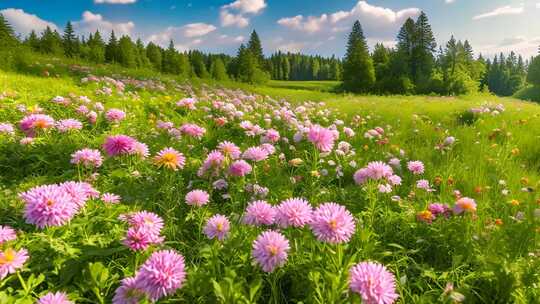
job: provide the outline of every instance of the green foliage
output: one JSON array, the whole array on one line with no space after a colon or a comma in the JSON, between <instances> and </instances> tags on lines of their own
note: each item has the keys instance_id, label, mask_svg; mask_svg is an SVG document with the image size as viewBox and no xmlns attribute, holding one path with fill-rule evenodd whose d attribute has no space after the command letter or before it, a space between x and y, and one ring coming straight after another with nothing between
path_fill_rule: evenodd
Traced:
<instances>
[{"instance_id":1,"label":"green foliage","mask_svg":"<svg viewBox=\"0 0 540 304\"><path fill-rule=\"evenodd\" d=\"M528 67L527 82L531 84L536 86L540 86L540 56L536 56L530 63Z\"/></svg>"},{"instance_id":2,"label":"green foliage","mask_svg":"<svg viewBox=\"0 0 540 304\"><path fill-rule=\"evenodd\" d=\"M74 32L71 22L68 21L66 26L64 32L62 39L64 54L67 57L73 57L78 55L80 51L80 43L77 37Z\"/></svg>"},{"instance_id":3,"label":"green foliage","mask_svg":"<svg viewBox=\"0 0 540 304\"><path fill-rule=\"evenodd\" d=\"M212 78L217 80L220 81L228 80L228 77L225 65L222 59L218 57L214 59L213 58L210 71Z\"/></svg>"},{"instance_id":4,"label":"green foliage","mask_svg":"<svg viewBox=\"0 0 540 304\"><path fill-rule=\"evenodd\" d=\"M18 39L16 37L12 28L3 15L0 12L0 51L14 47L19 43Z\"/></svg>"}]
</instances>

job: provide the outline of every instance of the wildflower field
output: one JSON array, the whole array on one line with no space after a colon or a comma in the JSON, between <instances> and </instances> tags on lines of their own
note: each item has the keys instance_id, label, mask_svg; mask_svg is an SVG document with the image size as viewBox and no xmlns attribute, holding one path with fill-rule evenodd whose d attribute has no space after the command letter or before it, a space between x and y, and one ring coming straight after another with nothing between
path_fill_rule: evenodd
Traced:
<instances>
[{"instance_id":1,"label":"wildflower field","mask_svg":"<svg viewBox=\"0 0 540 304\"><path fill-rule=\"evenodd\" d=\"M540 144L540 107L535 104L483 95L455 98L394 96L388 97L340 95L318 90L323 84L297 84L254 87L232 83L201 84L164 78L139 80L114 73L96 75L80 67L45 75L26 75L0 71L0 303L313 303L540 303Z\"/></svg>"}]
</instances>

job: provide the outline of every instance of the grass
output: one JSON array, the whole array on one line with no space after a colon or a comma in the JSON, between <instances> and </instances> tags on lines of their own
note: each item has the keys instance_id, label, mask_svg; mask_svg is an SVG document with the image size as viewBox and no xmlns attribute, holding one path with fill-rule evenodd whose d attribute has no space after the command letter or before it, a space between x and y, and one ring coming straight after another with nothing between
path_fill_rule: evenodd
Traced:
<instances>
[{"instance_id":1,"label":"grass","mask_svg":"<svg viewBox=\"0 0 540 304\"><path fill-rule=\"evenodd\" d=\"M163 247L176 249L186 257L188 272L186 285L163 303L360 303L359 297L346 293L349 266L360 261L373 260L384 264L396 277L400 303L451 303L463 296L466 303L538 303L540 281L538 251L540 244L540 218L536 215L540 174L540 108L537 104L487 95L452 97L406 96L363 96L331 93L334 82L291 82L273 81L263 86L253 86L231 82L206 84L196 81L187 89L183 80L158 76L166 86L165 90L141 89L128 85L124 94L114 90L111 96L96 93L105 84L81 83L79 73L73 74L62 62L51 69L53 77L43 77L39 65L31 76L0 71L0 91L6 95L0 104L0 122L16 123L25 115L16 110L17 105L39 106L56 119L74 117L85 121L83 131L66 134L52 132L41 135L32 146L20 146L21 132L13 138L0 135L0 222L19 229L19 240L8 245L28 248L31 258L20 273L22 282L13 275L0 282L0 299L33 301L47 291L63 290L69 292L71 299L84 303L109 303L123 277L131 276L154 248L142 253L129 252L121 243L127 227L116 217L129 211L150 210L164 218L166 242ZM107 158L92 184L100 191L121 194L123 203L110 207L97 200L93 201L67 226L41 230L24 222L21 203L16 194L33 186L78 179L81 173L69 163L71 152L84 147L99 148L109 134L128 134L149 145L152 155L169 145L187 155L186 169L175 172L159 169L150 161L131 158ZM292 248L287 263L273 274L267 274L251 263L251 243L263 229L240 224L239 219L252 195L244 187L246 183L257 183L270 189L266 200L273 204L290 197L305 197L314 205L331 200L345 206L357 219L356 233L349 244L331 245L316 241L309 229L283 229L283 234L290 240ZM213 179L197 177L196 172L207 155L220 141L231 140L243 149L260 144L260 137L248 137L238 125L241 120L249 120L266 128L274 127L291 143L277 143L278 152L267 161L254 165L255 172L241 180L219 175L229 182L227 193L212 188ZM279 118L266 123L264 117L271 117L288 105L274 100L287 99L301 122L307 119L327 127L333 123L341 130L340 120L357 133L350 139L341 134L340 140L349 142L355 152L342 157L333 154L323 158L309 142L292 143L295 130ZM402 169L395 169L404 181L390 194L377 193L375 183L362 187L353 183L352 174L371 161L387 161L392 157L400 157ZM109 124L101 117L96 125L90 125L71 107L63 107L49 102L56 95L77 97L84 95L105 105L106 109L116 107L127 111L128 119L117 125ZM415 217L432 202L455 203L455 190L476 200L478 207L475 214L440 218L428 225ZM227 215L234 224L228 241L220 243L206 239L200 229L205 219L216 213ZM201 141L185 136L178 140L155 128L157 120L172 121L177 127L189 121L207 128ZM225 94L224 101L241 100L236 106L245 113L242 119L234 118L219 110L204 111L219 94ZM211 192L211 203L202 209L189 208L183 201L184 195L195 187ZM188 111L175 108L175 101L192 94L199 96L198 110ZM471 114L470 109L486 104L503 104L506 110L498 114ZM412 176L406 168L407 160L422 160L427 167L423 176ZM251 101L240 94L215 88L238 88L271 98ZM386 131L380 140L366 139L363 133L380 126ZM436 191L428 192L416 188L416 180L427 179ZM456 143L446 150L435 149L449 136L456 137ZM212 119L225 115L230 123L220 128ZM99 74L110 75L123 71L99 67ZM290 166L287 161L296 158L304 160L299 167ZM344 178L339 178L331 161L342 167ZM391 195L400 195L401 201L392 200ZM32 276L44 276L37 284ZM306 107L306 118L301 113L301 106ZM445 291L450 282L455 289Z\"/></svg>"}]
</instances>

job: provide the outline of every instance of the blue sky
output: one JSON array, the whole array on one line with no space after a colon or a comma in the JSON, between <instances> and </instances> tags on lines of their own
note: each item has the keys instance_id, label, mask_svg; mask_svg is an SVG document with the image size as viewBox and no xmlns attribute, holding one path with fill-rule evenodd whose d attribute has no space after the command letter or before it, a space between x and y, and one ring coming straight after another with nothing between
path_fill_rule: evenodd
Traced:
<instances>
[{"instance_id":1,"label":"blue sky","mask_svg":"<svg viewBox=\"0 0 540 304\"><path fill-rule=\"evenodd\" d=\"M477 53L490 54L515 50L527 57L536 54L540 43L540 0L335 0L327 1L309 0L75 0L0 0L0 10L21 36L26 35L32 28L41 31L48 25L62 30L67 21L72 21L79 35L86 35L98 28L107 35L113 28L117 34L129 34L133 37L139 37L146 42L152 41L165 46L172 38L177 48L183 50L196 48L206 51L234 54L240 43L245 42L252 30L256 29L260 34L266 54L279 50L314 54L343 56L347 33L355 19L359 19L362 24L370 46L379 41L391 46L394 42L398 29L407 17L416 17L421 10L427 13L439 44L448 40L453 33L459 39L468 39Z\"/></svg>"}]
</instances>

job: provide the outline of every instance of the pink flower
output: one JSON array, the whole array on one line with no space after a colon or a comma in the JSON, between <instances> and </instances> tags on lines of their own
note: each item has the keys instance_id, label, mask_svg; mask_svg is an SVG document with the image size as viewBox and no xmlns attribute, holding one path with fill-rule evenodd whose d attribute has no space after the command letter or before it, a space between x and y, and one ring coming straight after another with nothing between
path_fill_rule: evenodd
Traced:
<instances>
[{"instance_id":1,"label":"pink flower","mask_svg":"<svg viewBox=\"0 0 540 304\"><path fill-rule=\"evenodd\" d=\"M433 203L428 206L428 210L436 217L440 215L442 215L446 217L448 217L451 213L450 207L448 205L439 203Z\"/></svg>"},{"instance_id":2,"label":"pink flower","mask_svg":"<svg viewBox=\"0 0 540 304\"><path fill-rule=\"evenodd\" d=\"M180 127L180 130L182 133L192 137L194 137L198 139L202 138L206 131L205 129L197 125L193 124L185 124Z\"/></svg>"},{"instance_id":3,"label":"pink flower","mask_svg":"<svg viewBox=\"0 0 540 304\"><path fill-rule=\"evenodd\" d=\"M99 191L95 190L89 183L83 182L79 182L69 181L63 183L59 185L61 191L66 192L71 198L73 202L77 207L77 209L84 207L88 199L95 198L99 197Z\"/></svg>"},{"instance_id":4,"label":"pink flower","mask_svg":"<svg viewBox=\"0 0 540 304\"><path fill-rule=\"evenodd\" d=\"M228 236L230 229L230 223L226 216L220 215L218 214L211 217L207 222L203 230L206 236L210 239L216 238L220 241L222 241Z\"/></svg>"},{"instance_id":5,"label":"pink flower","mask_svg":"<svg viewBox=\"0 0 540 304\"><path fill-rule=\"evenodd\" d=\"M65 133L71 130L78 130L82 129L83 125L82 124L79 120L73 119L66 119L62 120L59 120L56 124L56 128L59 132L64 133Z\"/></svg>"},{"instance_id":6,"label":"pink flower","mask_svg":"<svg viewBox=\"0 0 540 304\"><path fill-rule=\"evenodd\" d=\"M318 240L330 243L339 243L348 242L355 231L355 222L353 217L349 211L344 207L333 202L331 203L326 203L322 204L313 212L312 219L310 223L311 228Z\"/></svg>"},{"instance_id":7,"label":"pink flower","mask_svg":"<svg viewBox=\"0 0 540 304\"><path fill-rule=\"evenodd\" d=\"M266 272L273 272L275 268L284 265L287 260L289 248L290 250L289 241L280 233L272 230L261 233L253 243L252 248L252 255L258 265L261 266L262 270Z\"/></svg>"},{"instance_id":8,"label":"pink flower","mask_svg":"<svg viewBox=\"0 0 540 304\"><path fill-rule=\"evenodd\" d=\"M19 124L22 131L26 133L27 135L31 136L38 130L42 130L52 128L54 127L55 122L53 118L47 115L43 114L30 114L22 119Z\"/></svg>"},{"instance_id":9,"label":"pink flower","mask_svg":"<svg viewBox=\"0 0 540 304\"><path fill-rule=\"evenodd\" d=\"M175 171L184 167L185 163L185 158L183 154L179 152L172 148L166 148L157 153L157 154L154 158L154 162L160 167L165 167Z\"/></svg>"},{"instance_id":10,"label":"pink flower","mask_svg":"<svg viewBox=\"0 0 540 304\"><path fill-rule=\"evenodd\" d=\"M200 177L206 174L209 170L213 169L213 175L217 175L222 165L225 160L225 158L221 152L219 151L214 150L209 153L202 165L199 169L197 173L198 176Z\"/></svg>"},{"instance_id":11,"label":"pink flower","mask_svg":"<svg viewBox=\"0 0 540 304\"><path fill-rule=\"evenodd\" d=\"M245 159L257 162L260 161L265 160L268 156L268 152L262 148L260 147L250 147L243 153L242 157Z\"/></svg>"},{"instance_id":12,"label":"pink flower","mask_svg":"<svg viewBox=\"0 0 540 304\"><path fill-rule=\"evenodd\" d=\"M397 183L397 179L394 177L392 168L388 165L384 163L379 161L374 161L376 162L371 162L367 164L367 166L356 171L353 177L354 177L355 183L359 185L364 184L368 179L375 180L388 179L392 179ZM398 180L401 182L401 179Z\"/></svg>"},{"instance_id":13,"label":"pink flower","mask_svg":"<svg viewBox=\"0 0 540 304\"><path fill-rule=\"evenodd\" d=\"M420 161L409 161L407 164L409 171L416 175L419 175L424 173L424 164Z\"/></svg>"},{"instance_id":14,"label":"pink flower","mask_svg":"<svg viewBox=\"0 0 540 304\"><path fill-rule=\"evenodd\" d=\"M0 225L0 245L1 245L6 242L9 241L15 240L17 238L16 231L12 228L8 226L4 226Z\"/></svg>"},{"instance_id":15,"label":"pink flower","mask_svg":"<svg viewBox=\"0 0 540 304\"><path fill-rule=\"evenodd\" d=\"M103 159L100 151L95 149L84 148L75 152L71 155L71 164L82 165L88 168L97 168L101 166Z\"/></svg>"},{"instance_id":16,"label":"pink flower","mask_svg":"<svg viewBox=\"0 0 540 304\"><path fill-rule=\"evenodd\" d=\"M103 193L101 196L101 200L105 203L112 204L116 204L120 202L121 201L121 197L119 195L112 193Z\"/></svg>"},{"instance_id":17,"label":"pink flower","mask_svg":"<svg viewBox=\"0 0 540 304\"><path fill-rule=\"evenodd\" d=\"M103 148L108 155L112 157L120 155L125 155L134 153L137 142L134 138L124 135L113 135L106 138L104 145L103 143Z\"/></svg>"},{"instance_id":18,"label":"pink flower","mask_svg":"<svg viewBox=\"0 0 540 304\"><path fill-rule=\"evenodd\" d=\"M243 218L243 222L250 225L260 226L261 225L271 225L274 223L274 219L276 214L276 210L273 206L262 200L250 202L246 209L245 214Z\"/></svg>"},{"instance_id":19,"label":"pink flower","mask_svg":"<svg viewBox=\"0 0 540 304\"><path fill-rule=\"evenodd\" d=\"M105 115L106 118L108 122L114 123L118 123L124 119L125 119L126 115L125 112L119 109L113 109L115 108L108 110Z\"/></svg>"},{"instance_id":20,"label":"pink flower","mask_svg":"<svg viewBox=\"0 0 540 304\"><path fill-rule=\"evenodd\" d=\"M312 208L306 200L299 198L291 198L281 202L276 208L276 213L275 220L277 224L281 227L285 228L290 226L295 227L302 227L307 224L311 222L313 212Z\"/></svg>"},{"instance_id":21,"label":"pink flower","mask_svg":"<svg viewBox=\"0 0 540 304\"><path fill-rule=\"evenodd\" d=\"M123 279L121 285L116 289L115 294L113 298L113 304L139 304L145 298L145 293L141 290L137 288L136 283L136 279L133 277L128 277Z\"/></svg>"},{"instance_id":22,"label":"pink flower","mask_svg":"<svg viewBox=\"0 0 540 304\"><path fill-rule=\"evenodd\" d=\"M200 190L196 189L198 190L193 190L186 194L185 199L185 200L188 205L200 207L207 204L209 201L209 195L206 191Z\"/></svg>"},{"instance_id":23,"label":"pink flower","mask_svg":"<svg viewBox=\"0 0 540 304\"><path fill-rule=\"evenodd\" d=\"M231 176L242 177L250 173L251 173L252 169L251 165L245 161L243 160L237 160L232 163L229 167L229 173Z\"/></svg>"},{"instance_id":24,"label":"pink flower","mask_svg":"<svg viewBox=\"0 0 540 304\"><path fill-rule=\"evenodd\" d=\"M15 132L13 125L9 123L0 123L0 134L12 135L16 133Z\"/></svg>"},{"instance_id":25,"label":"pink flower","mask_svg":"<svg viewBox=\"0 0 540 304\"><path fill-rule=\"evenodd\" d=\"M21 249L17 251L11 248L7 248L6 250L0 252L0 280L2 280L9 274L15 273L18 269L22 268L24 264L28 258L28 253L26 249Z\"/></svg>"},{"instance_id":26,"label":"pink flower","mask_svg":"<svg viewBox=\"0 0 540 304\"><path fill-rule=\"evenodd\" d=\"M25 202L24 217L27 223L36 225L40 228L51 226L61 226L70 221L73 216L78 212L78 206L74 202L72 196L58 185L46 185L35 187L19 195Z\"/></svg>"},{"instance_id":27,"label":"pink flower","mask_svg":"<svg viewBox=\"0 0 540 304\"><path fill-rule=\"evenodd\" d=\"M151 212L141 211L126 215L128 223L132 226L127 231L126 237L122 243L134 251L146 250L149 246L162 243L165 239L160 236L162 228L164 227L164 222L159 216Z\"/></svg>"},{"instance_id":28,"label":"pink flower","mask_svg":"<svg viewBox=\"0 0 540 304\"><path fill-rule=\"evenodd\" d=\"M270 129L266 131L265 135L262 139L263 143L275 143L279 141L280 137L280 136L279 132L273 129Z\"/></svg>"},{"instance_id":29,"label":"pink flower","mask_svg":"<svg viewBox=\"0 0 540 304\"><path fill-rule=\"evenodd\" d=\"M183 108L189 109L190 110L194 110L196 109L195 104L197 103L197 99L193 98L184 98L182 99L176 103L176 106Z\"/></svg>"},{"instance_id":30,"label":"pink flower","mask_svg":"<svg viewBox=\"0 0 540 304\"><path fill-rule=\"evenodd\" d=\"M352 292L360 294L362 298L362 303L369 304L390 304L395 302L399 296L395 291L395 279L393 274L387 270L385 266L374 262L362 262L352 267L349 272L350 276L349 286Z\"/></svg>"},{"instance_id":31,"label":"pink flower","mask_svg":"<svg viewBox=\"0 0 540 304\"><path fill-rule=\"evenodd\" d=\"M52 293L54 292L49 292L38 300L37 304L72 304L73 302L69 300L66 294L62 292L58 292Z\"/></svg>"},{"instance_id":32,"label":"pink flower","mask_svg":"<svg viewBox=\"0 0 540 304\"><path fill-rule=\"evenodd\" d=\"M474 199L466 197L462 197L457 200L457 201L454 206L454 210L453 210L455 214L468 213L472 213L476 211L477 205Z\"/></svg>"},{"instance_id":33,"label":"pink flower","mask_svg":"<svg viewBox=\"0 0 540 304\"><path fill-rule=\"evenodd\" d=\"M330 130L322 127L318 125L315 125L310 128L307 136L308 140L314 144L319 151L324 152L330 152L334 146L334 142L336 138L334 133Z\"/></svg>"},{"instance_id":34,"label":"pink flower","mask_svg":"<svg viewBox=\"0 0 540 304\"><path fill-rule=\"evenodd\" d=\"M147 294L151 301L156 301L165 296L172 294L178 289L182 287L186 277L184 257L172 250L162 250L153 253L141 267L136 276L134 285L140 290Z\"/></svg>"},{"instance_id":35,"label":"pink flower","mask_svg":"<svg viewBox=\"0 0 540 304\"><path fill-rule=\"evenodd\" d=\"M222 154L229 157L233 159L236 159L240 157L241 153L240 148L233 143L228 141L223 141L218 145L218 149L220 150Z\"/></svg>"}]
</instances>

